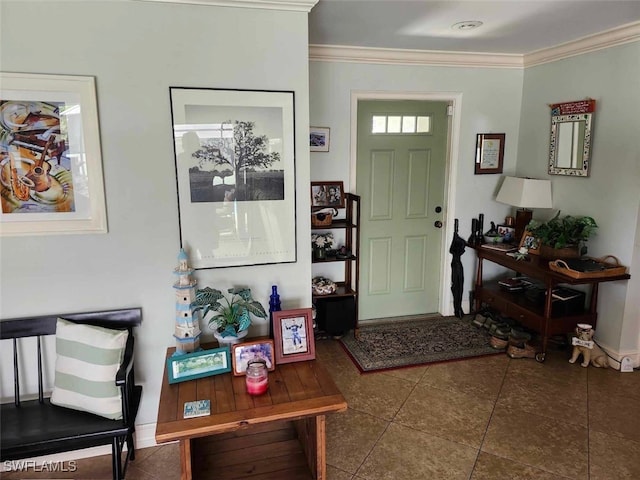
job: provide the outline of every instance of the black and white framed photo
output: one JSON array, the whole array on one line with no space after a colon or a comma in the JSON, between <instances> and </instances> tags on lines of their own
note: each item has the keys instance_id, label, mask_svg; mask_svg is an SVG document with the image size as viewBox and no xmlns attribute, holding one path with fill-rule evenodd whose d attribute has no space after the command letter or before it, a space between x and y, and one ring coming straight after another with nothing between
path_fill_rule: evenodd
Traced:
<instances>
[{"instance_id":1,"label":"black and white framed photo","mask_svg":"<svg viewBox=\"0 0 640 480\"><path fill-rule=\"evenodd\" d=\"M311 182L311 204L313 208L321 208L325 207L344 208L345 204L344 186L342 181L326 181L322 182Z\"/></svg>"},{"instance_id":2,"label":"black and white framed photo","mask_svg":"<svg viewBox=\"0 0 640 480\"><path fill-rule=\"evenodd\" d=\"M294 91L266 91L170 87L170 94L177 183L181 247L190 252L194 268L198 269L296 262L294 120Z\"/></svg>"},{"instance_id":3,"label":"black and white framed photo","mask_svg":"<svg viewBox=\"0 0 640 480\"><path fill-rule=\"evenodd\" d=\"M329 152L330 138L330 128L324 127L315 127L311 126L310 129L310 152Z\"/></svg>"}]
</instances>

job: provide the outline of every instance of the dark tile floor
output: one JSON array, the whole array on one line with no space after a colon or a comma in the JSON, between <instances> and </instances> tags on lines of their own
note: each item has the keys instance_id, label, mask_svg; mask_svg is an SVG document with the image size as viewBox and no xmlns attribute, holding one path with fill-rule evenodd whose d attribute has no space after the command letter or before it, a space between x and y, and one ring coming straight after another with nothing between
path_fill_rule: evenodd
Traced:
<instances>
[{"instance_id":1,"label":"dark tile floor","mask_svg":"<svg viewBox=\"0 0 640 480\"><path fill-rule=\"evenodd\" d=\"M365 480L454 479L477 480L512 479L564 479L615 480L640 479L640 372L621 373L612 369L583 368L577 364L569 364L567 351L549 351L544 365L529 359L511 359L504 355L370 374L361 376L336 340L317 341L317 357L327 365L349 404L348 412L328 416L327 424L328 480ZM176 444L138 450L136 460L129 468L126 480L180 479L179 452ZM110 456L78 460L78 470L73 474L2 474L3 479L69 478L98 480L111 478Z\"/></svg>"}]
</instances>

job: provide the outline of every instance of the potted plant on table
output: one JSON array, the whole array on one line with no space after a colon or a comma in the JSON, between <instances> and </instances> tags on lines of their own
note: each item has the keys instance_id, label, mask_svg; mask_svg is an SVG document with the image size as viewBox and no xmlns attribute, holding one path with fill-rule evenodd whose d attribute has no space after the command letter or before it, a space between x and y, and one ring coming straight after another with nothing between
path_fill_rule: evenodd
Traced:
<instances>
[{"instance_id":1,"label":"potted plant on table","mask_svg":"<svg viewBox=\"0 0 640 480\"><path fill-rule=\"evenodd\" d=\"M587 248L585 244L598 227L594 219L588 216L574 216L568 215L560 218L560 210L552 219L544 223L533 220L528 224L527 229L530 234L539 240L541 257L550 258L563 258L578 257L587 253Z\"/></svg>"},{"instance_id":2,"label":"potted plant on table","mask_svg":"<svg viewBox=\"0 0 640 480\"><path fill-rule=\"evenodd\" d=\"M228 295L224 294L219 290L207 287L197 290L195 300L192 304L194 313L201 310L203 321L211 311L212 315L208 322L209 326L213 331L216 338L220 344L232 344L239 343L248 333L248 329L251 324L251 315L261 318L267 318L267 314L262 305L253 299L249 288L231 288L227 290Z\"/></svg>"}]
</instances>

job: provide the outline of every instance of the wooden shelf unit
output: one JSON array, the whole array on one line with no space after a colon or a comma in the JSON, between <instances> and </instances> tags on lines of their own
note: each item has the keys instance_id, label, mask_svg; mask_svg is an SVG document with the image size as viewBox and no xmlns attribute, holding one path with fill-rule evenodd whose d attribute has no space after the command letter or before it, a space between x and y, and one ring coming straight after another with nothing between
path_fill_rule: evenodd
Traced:
<instances>
[{"instance_id":1,"label":"wooden shelf unit","mask_svg":"<svg viewBox=\"0 0 640 480\"><path fill-rule=\"evenodd\" d=\"M539 362L544 360L549 337L573 332L578 323L587 323L596 327L597 317L598 287L599 283L629 279L630 275L626 274L607 277L576 279L551 270L548 265L549 261L536 255L530 255L527 261L519 261L503 252L484 248L480 246L471 246L476 252L478 259L474 295L476 312L480 310L483 304L500 312L504 315L516 319L524 326L540 334L542 340L541 351L536 358ZM527 299L522 293L505 291L499 287L497 283L484 286L483 281L483 260L503 266L517 273L540 281L544 284L546 292L544 305L537 305ZM568 315L552 315L552 290L560 284L577 285L586 285L590 287L588 306L580 313Z\"/></svg>"},{"instance_id":2,"label":"wooden shelf unit","mask_svg":"<svg viewBox=\"0 0 640 480\"><path fill-rule=\"evenodd\" d=\"M360 196L349 193L345 193L346 206L345 209L345 218L332 221L331 225L323 226L311 226L312 231L341 230L345 230L345 246L352 254L346 258L329 257L324 259L312 259L312 264L332 263L339 262L344 265L344 278L337 282L337 292L327 295L313 295L312 297L314 302L320 302L332 299L348 297L353 297L355 309L355 330L358 331L358 296L359 274L360 232Z\"/></svg>"}]
</instances>

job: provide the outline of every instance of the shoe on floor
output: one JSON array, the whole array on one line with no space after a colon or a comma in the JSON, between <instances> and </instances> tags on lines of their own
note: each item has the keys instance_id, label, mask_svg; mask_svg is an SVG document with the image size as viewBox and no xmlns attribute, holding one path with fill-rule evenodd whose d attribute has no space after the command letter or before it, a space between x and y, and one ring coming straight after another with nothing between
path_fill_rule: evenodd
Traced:
<instances>
[{"instance_id":1,"label":"shoe on floor","mask_svg":"<svg viewBox=\"0 0 640 480\"><path fill-rule=\"evenodd\" d=\"M482 315L483 314L477 313L471 323L477 327L482 328L487 319L488 318Z\"/></svg>"},{"instance_id":2,"label":"shoe on floor","mask_svg":"<svg viewBox=\"0 0 640 480\"><path fill-rule=\"evenodd\" d=\"M508 344L508 340L494 336L492 336L489 343L491 347L497 350L503 350L507 348Z\"/></svg>"},{"instance_id":3,"label":"shoe on floor","mask_svg":"<svg viewBox=\"0 0 640 480\"><path fill-rule=\"evenodd\" d=\"M513 345L509 345L507 349L507 354L509 357L514 359L519 358L535 358L537 352L535 347L532 346L525 342L523 349Z\"/></svg>"}]
</instances>

